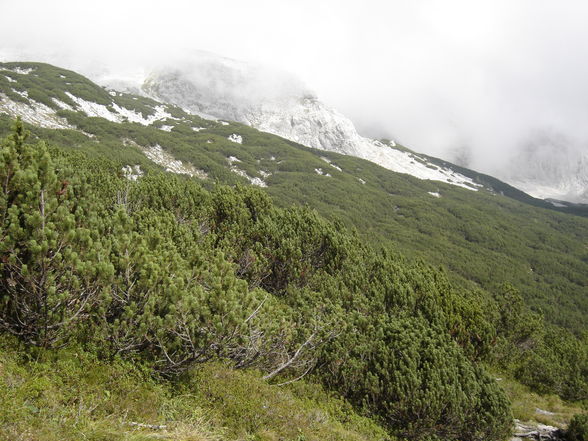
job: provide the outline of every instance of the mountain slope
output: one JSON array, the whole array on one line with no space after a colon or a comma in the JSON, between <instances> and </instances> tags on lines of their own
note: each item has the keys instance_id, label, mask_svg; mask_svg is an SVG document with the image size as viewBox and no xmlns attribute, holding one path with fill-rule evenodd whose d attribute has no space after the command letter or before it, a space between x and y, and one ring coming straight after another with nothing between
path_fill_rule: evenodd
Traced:
<instances>
[{"instance_id":1,"label":"mountain slope","mask_svg":"<svg viewBox=\"0 0 588 441\"><path fill-rule=\"evenodd\" d=\"M359 136L351 120L318 100L311 92L291 76L210 54L199 54L194 64L179 70L164 70L152 73L139 88L146 94L160 101L176 105L191 113L241 122L265 132L272 133L303 145L366 159L396 172L410 174L421 179L436 180L474 190L478 187L472 180L447 167L434 166L418 154L397 148L393 140L386 143Z\"/></svg>"},{"instance_id":2,"label":"mountain slope","mask_svg":"<svg viewBox=\"0 0 588 441\"><path fill-rule=\"evenodd\" d=\"M505 170L505 176L519 188L536 197L558 201L566 201L586 204L588 200L588 153L573 145L564 137L551 134L543 134L534 136L511 162L511 167Z\"/></svg>"},{"instance_id":3,"label":"mountain slope","mask_svg":"<svg viewBox=\"0 0 588 441\"><path fill-rule=\"evenodd\" d=\"M183 387L151 377L138 363L118 360L105 362L89 352L66 350L44 353L38 350L35 361L23 359L23 347L4 337L0 343L0 366L2 370L0 394L0 438L4 440L69 441L88 439L115 441L143 441L155 439L167 441L236 441L249 437L295 439L299 437L315 441L348 441L391 440L384 429L353 411L348 403L329 395L314 384L300 383L289 388L267 384L256 371L234 371L220 364L206 365L202 372L191 371ZM290 416L286 422L283 415Z\"/></svg>"},{"instance_id":4,"label":"mountain slope","mask_svg":"<svg viewBox=\"0 0 588 441\"><path fill-rule=\"evenodd\" d=\"M261 426L275 425L282 430L290 428L293 412L273 419L278 390L267 388L265 407L256 409L255 392L265 385L262 381L242 383L247 377L222 372L216 387L209 379L220 374L203 366L213 360L226 363L232 370L257 369L264 381L285 386L306 376L380 421L389 433L417 441L432 439L501 441L509 434L512 422L508 401L500 387L479 362L489 354L496 327L490 320L497 306L488 299L489 311L469 301L466 292L450 286L441 271L370 247L338 223L329 222L310 209L298 206L282 209L275 207L266 193L251 186L216 186L208 192L196 180L151 170L138 180L121 173L117 162L29 143L21 122L17 121L10 137L2 142L0 161L0 234L2 238L0 292L0 332L17 338L26 357L37 360L46 355L72 367L56 349L65 347L104 360L127 359L187 398L201 392L205 402L228 401L224 419L234 420L237 408L247 406L251 411L237 414L246 439ZM189 371L196 370L209 385L191 381ZM0 391L0 400L11 401L6 389L19 389L11 383ZM40 399L42 414L55 415L56 411ZM572 393L584 395L588 390L578 382Z\"/></svg>"},{"instance_id":5,"label":"mountain slope","mask_svg":"<svg viewBox=\"0 0 588 441\"><path fill-rule=\"evenodd\" d=\"M437 168L431 167L426 155L408 154L403 149L394 149L395 142L388 143L392 149L386 148L379 142L359 135L351 120L323 103L305 86L291 75L252 64L225 58L211 53L197 52L191 60L180 67L153 72L142 82L131 84L132 89L163 102L175 104L192 113L237 121L310 147L351 155L369 160L393 171L411 174L422 179L437 180L475 189L474 183L447 162ZM563 137L536 136L518 156L511 158L510 166L497 171L502 179L539 199L555 199L554 203L559 207L557 200L568 201L562 205L588 203L588 164L585 153L570 148ZM105 82L114 88L125 88L125 83Z\"/></svg>"},{"instance_id":6,"label":"mountain slope","mask_svg":"<svg viewBox=\"0 0 588 441\"><path fill-rule=\"evenodd\" d=\"M588 260L584 244L588 235L588 220L531 206L500 195L500 181L494 180L475 191L393 172L361 159L308 148L238 123L206 119L144 97L105 90L77 74L42 64L13 63L0 65L0 109L6 116L0 116L2 131L7 132L12 116L19 113L31 123L47 127L32 129L36 135L70 148L113 158L121 163L147 170L155 166L197 177L206 187L217 181L230 184L249 183L264 187L282 207L297 203L308 204L331 219L341 219L368 240L378 244L392 244L405 254L448 268L454 281L471 289L482 288L493 292L501 282L509 281L519 289L532 307L544 311L549 319L573 329L586 329ZM461 174L469 173L472 181L480 177L463 168ZM434 159L428 158L426 163L435 168Z\"/></svg>"},{"instance_id":7,"label":"mountain slope","mask_svg":"<svg viewBox=\"0 0 588 441\"><path fill-rule=\"evenodd\" d=\"M511 417L499 382L484 369L486 362L538 391L558 394L569 399L584 399L588 392L587 343L528 309L545 310L548 319L578 332L584 331L588 220L516 202L482 186L476 191L396 173L365 160L308 148L238 123L207 120L139 96L109 92L70 72L39 64L6 65L10 85L1 101L0 133L11 123L15 103L20 103L31 121L43 124L37 117L56 118L68 128L32 127L33 137L51 143L28 144L20 123L2 144L3 222L2 264L0 325L26 345L26 356L38 360L45 350L33 346L69 345L79 358L78 343L93 356L109 359L121 357L142 365L152 375L172 376L212 359L223 359L235 368L259 368L265 380L286 382L307 376L382 422L390 433L409 439L502 440L510 433ZM268 415L240 397L250 391L217 372L220 387L205 388L203 402L229 400L224 418L238 422L237 429ZM178 391L203 390L187 377L177 378ZM450 277L420 260L403 257L390 247L430 263L448 265ZM41 414L54 416L60 410L48 409L41 396ZM1 399L18 388L11 381L0 395ZM509 280L521 289L526 304L513 286L502 283ZM242 437L251 436L259 426L253 424ZM254 185L222 186L218 182ZM304 202L318 211L298 206ZM277 394L268 389L267 400ZM350 233L343 223L358 230ZM49 351L48 356L66 359Z\"/></svg>"}]
</instances>

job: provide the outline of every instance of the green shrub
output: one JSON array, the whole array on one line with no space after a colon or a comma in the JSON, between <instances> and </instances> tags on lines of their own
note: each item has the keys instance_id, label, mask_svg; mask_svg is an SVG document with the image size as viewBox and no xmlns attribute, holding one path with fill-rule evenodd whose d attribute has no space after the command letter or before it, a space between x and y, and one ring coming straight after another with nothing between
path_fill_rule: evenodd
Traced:
<instances>
[{"instance_id":1,"label":"green shrub","mask_svg":"<svg viewBox=\"0 0 588 441\"><path fill-rule=\"evenodd\" d=\"M308 375L383 422L390 432L413 439L498 440L507 435L511 420L506 399L496 384L477 363L488 356L497 333L492 321L503 316L505 325L515 322L490 299L453 287L444 273L420 261L410 262L392 252L374 250L338 222L327 221L309 208L278 209L263 191L249 187L217 187L209 193L192 180L152 172L135 183L120 177L119 166L64 153L52 159L43 145L26 145L20 128L2 150L6 162L2 169L9 182L21 183L10 170L22 167L28 178L4 196L7 213L17 213L2 224L2 234L12 237L5 245L9 272L3 283L4 320L23 341L34 344L36 335L43 337L43 346L59 346L74 338L87 349L109 357L119 356L146 364L168 377L214 359L228 360L234 368L254 367L261 370L264 379L287 384ZM42 320L30 319L27 326L37 333L19 334L22 318L34 311L43 318L45 302L39 300L37 310L21 300L41 282L50 289L39 291L55 304L55 311ZM35 255L44 202L52 204L51 237ZM72 177L64 199L58 184L69 173ZM515 341L519 331L508 332L504 338ZM26 278L12 286L16 277Z\"/></svg>"},{"instance_id":2,"label":"green shrub","mask_svg":"<svg viewBox=\"0 0 588 441\"><path fill-rule=\"evenodd\" d=\"M332 385L343 392L354 402L361 402L369 410L380 417L402 437L413 439L425 439L429 438L478 440L501 439L509 434L512 418L508 409L509 403L495 381L482 370L468 361L457 345L440 330L430 326L421 318L384 318L378 322L373 316L371 321L358 330L342 346L341 351L348 351L347 360L337 367L331 365L327 371L334 372L332 377L326 376ZM341 352L336 359L346 356Z\"/></svg>"},{"instance_id":3,"label":"green shrub","mask_svg":"<svg viewBox=\"0 0 588 441\"><path fill-rule=\"evenodd\" d=\"M565 435L567 441L588 441L588 414L576 414L571 420Z\"/></svg>"},{"instance_id":4,"label":"green shrub","mask_svg":"<svg viewBox=\"0 0 588 441\"><path fill-rule=\"evenodd\" d=\"M105 291L104 282L112 275L112 266L106 261L98 226L99 208L80 194L83 187L78 185L73 191L68 180L58 179L51 158L43 142L33 146L25 143L28 134L24 131L21 121L17 120L13 135L5 141L0 150L0 180L4 183L0 192L0 273L0 328L20 337L28 343L40 346L61 344L70 338L78 323L88 318Z\"/></svg>"}]
</instances>

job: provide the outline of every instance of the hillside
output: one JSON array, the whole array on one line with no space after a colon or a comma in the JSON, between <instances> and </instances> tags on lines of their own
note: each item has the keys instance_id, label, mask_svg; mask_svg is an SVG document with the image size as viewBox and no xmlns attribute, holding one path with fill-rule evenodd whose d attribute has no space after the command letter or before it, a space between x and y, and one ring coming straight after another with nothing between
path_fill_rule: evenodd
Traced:
<instances>
[{"instance_id":1,"label":"hillside","mask_svg":"<svg viewBox=\"0 0 588 441\"><path fill-rule=\"evenodd\" d=\"M471 289L481 288L492 292L505 280L516 286L533 309L543 312L549 320L577 331L585 329L588 310L588 258L584 244L588 235L588 220L542 208L548 205L518 192L500 181L461 168L479 187L474 191L392 172L367 161L330 152L320 152L234 122L208 120L187 114L177 107L158 103L148 98L104 90L77 74L46 65L17 63L2 65L0 110L12 116L20 113L26 121L46 128L31 127L33 134L68 148L107 156L124 164L147 167L155 161L163 168L199 177L206 187L217 181L228 184L249 183L263 187L278 205L286 207L293 203L308 204L330 219L340 219L349 227L356 228L362 237L374 244L390 244L405 254L447 268L453 281ZM6 134L12 117L0 115L0 129ZM436 168L435 159L430 157L427 167Z\"/></svg>"},{"instance_id":2,"label":"hillside","mask_svg":"<svg viewBox=\"0 0 588 441\"><path fill-rule=\"evenodd\" d=\"M520 389L512 378L534 391L581 403L588 398L588 344L585 329L588 219L516 201L493 190L500 182L488 177L473 190L399 174L358 158L317 151L237 123L205 119L143 97L105 90L74 73L44 64L2 64L6 88L0 96L0 130L10 136L2 142L1 180L0 327L3 335L0 364L6 383L0 394L0 402L9 403L0 414L9 435L32 423L40 432L43 418L51 422L44 439L52 439L70 422L85 435L142 439L125 428L132 422L169 425L168 439L281 439L380 439L386 436L412 440L504 440L512 431L510 403L497 375L508 377L517 416L530 414L520 408ZM140 411L124 400L129 383L108 383L109 372L128 370L139 394L152 397L153 406ZM57 401L52 392L65 375L78 418L69 400ZM93 407L85 408L80 400L96 400L95 389L110 391ZM195 398L201 400L193 416L185 412ZM25 119L33 135L12 119L15 115ZM292 425L283 418L302 406ZM25 375L39 364L48 374ZM259 394L254 398L245 383ZM107 418L116 420L109 430Z\"/></svg>"},{"instance_id":3,"label":"hillside","mask_svg":"<svg viewBox=\"0 0 588 441\"><path fill-rule=\"evenodd\" d=\"M4 339L0 344L0 386L0 440L73 441L84 439L116 441L144 441L156 439L168 441L235 441L245 439L273 440L278 439L303 439L311 441L362 441L391 439L382 428L370 420L355 413L349 404L334 397L315 385L299 382L287 388L270 385L255 371L235 371L220 363L207 365L205 369L187 373L182 382L172 383L152 378L145 368L124 360L104 361L78 348L50 353L36 352L34 360L28 360L13 342Z\"/></svg>"},{"instance_id":4,"label":"hillside","mask_svg":"<svg viewBox=\"0 0 588 441\"><path fill-rule=\"evenodd\" d=\"M28 145L26 133L18 121L12 134L3 144L0 177L4 183L0 201L3 240L0 250L0 330L17 338L23 358L64 360L59 348L66 348L113 363L120 358L134 363L152 376L190 388L190 381L182 375L216 361L224 361L233 369L257 369L265 381L285 385L306 377L325 387L402 438L500 439L510 432L511 418L505 395L480 362L489 355L497 331L489 315L462 292L451 287L442 273L421 263L410 263L388 252L373 250L339 225L325 220L312 210L299 207L281 209L274 207L267 195L251 186L231 188L221 185L208 192L194 180L151 172L136 180L120 173L117 163L49 149L42 143ZM18 393L19 382L9 382L2 392L4 402L10 402L10 392ZM583 393L583 383L562 384L564 393ZM502 312L492 305L492 313L501 318ZM513 343L505 336L502 340L507 348ZM40 408L54 416L47 403ZM574 381L560 368L559 376Z\"/></svg>"}]
</instances>

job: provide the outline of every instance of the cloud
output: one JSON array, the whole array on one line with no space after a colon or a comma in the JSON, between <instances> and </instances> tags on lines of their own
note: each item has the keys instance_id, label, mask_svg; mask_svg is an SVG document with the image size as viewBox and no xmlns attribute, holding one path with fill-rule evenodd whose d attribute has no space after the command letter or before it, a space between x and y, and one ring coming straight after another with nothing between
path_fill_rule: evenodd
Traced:
<instances>
[{"instance_id":1,"label":"cloud","mask_svg":"<svg viewBox=\"0 0 588 441\"><path fill-rule=\"evenodd\" d=\"M229 57L263 63L297 74L325 101L352 118L364 135L393 137L416 150L447 157L457 153L470 158L473 167L490 172L503 170L538 131L565 134L566 149L586 150L588 145L588 80L588 29L585 25L588 3L581 1L530 0L479 2L452 0L381 1L287 0L278 2L265 0L201 2L177 0L157 1L105 1L90 3L70 0L14 2L3 1L3 23L0 29L0 55L19 54L89 72L156 68L190 58L195 50L209 50Z\"/></svg>"}]
</instances>

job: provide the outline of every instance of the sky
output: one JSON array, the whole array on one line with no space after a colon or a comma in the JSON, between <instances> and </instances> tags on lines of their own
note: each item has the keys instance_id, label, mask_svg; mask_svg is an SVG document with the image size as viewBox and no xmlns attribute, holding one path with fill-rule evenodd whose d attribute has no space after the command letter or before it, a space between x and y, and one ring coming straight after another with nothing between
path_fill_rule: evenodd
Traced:
<instances>
[{"instance_id":1,"label":"sky","mask_svg":"<svg viewBox=\"0 0 588 441\"><path fill-rule=\"evenodd\" d=\"M81 70L87 67L132 71L139 66L146 69L188 59L195 51L205 50L236 59L262 63L298 75L324 101L352 119L362 134L374 137L390 137L416 150L450 159L461 158L475 168L490 172L503 166L539 136L556 139L555 147L588 152L588 2L572 0L386 0L315 0L141 1L128 0L89 2L71 0L27 1L0 0L3 22L0 28L0 58L19 56Z\"/></svg>"}]
</instances>

